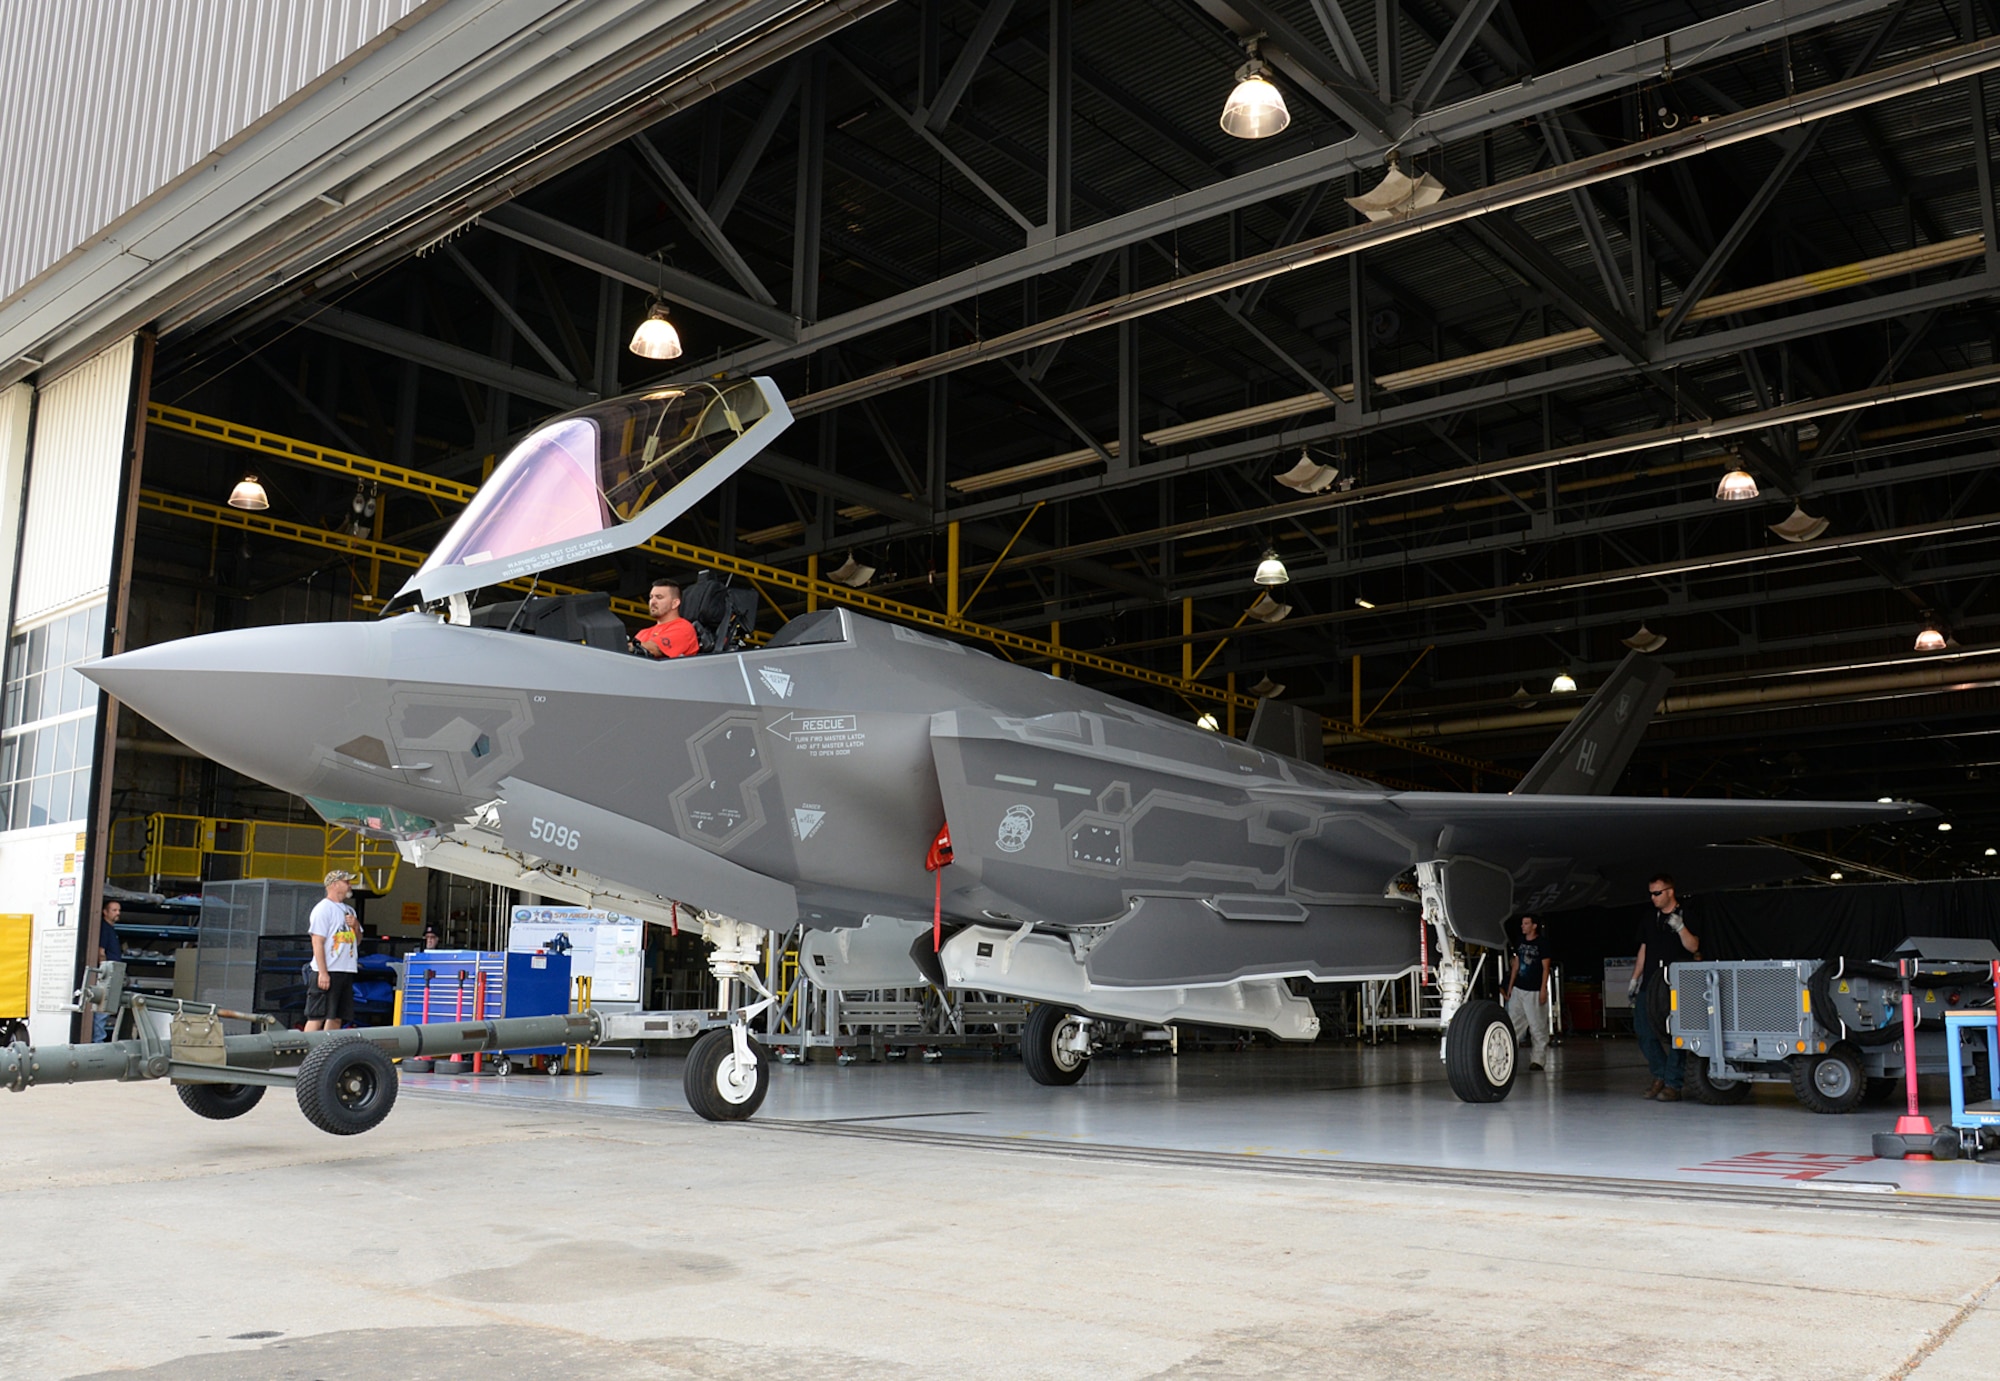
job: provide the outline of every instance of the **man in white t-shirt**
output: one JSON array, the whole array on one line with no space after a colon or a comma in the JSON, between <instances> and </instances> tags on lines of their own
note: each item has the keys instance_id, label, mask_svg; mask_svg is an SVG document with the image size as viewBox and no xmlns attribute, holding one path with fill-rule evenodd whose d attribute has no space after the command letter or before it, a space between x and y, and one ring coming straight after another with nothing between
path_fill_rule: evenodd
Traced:
<instances>
[{"instance_id":1,"label":"man in white t-shirt","mask_svg":"<svg viewBox=\"0 0 2000 1381\"><path fill-rule=\"evenodd\" d=\"M354 875L336 869L325 874L326 897L310 912L309 925L313 956L307 987L304 1031L337 1030L353 1021L353 987L358 967L359 926L353 908L347 905Z\"/></svg>"}]
</instances>

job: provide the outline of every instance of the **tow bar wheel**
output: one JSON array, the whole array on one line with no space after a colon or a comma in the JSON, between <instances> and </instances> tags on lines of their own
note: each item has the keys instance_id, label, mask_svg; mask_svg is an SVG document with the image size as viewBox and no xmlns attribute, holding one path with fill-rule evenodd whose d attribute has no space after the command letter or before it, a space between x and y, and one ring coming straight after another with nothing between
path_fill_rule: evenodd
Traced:
<instances>
[{"instance_id":1,"label":"tow bar wheel","mask_svg":"<svg viewBox=\"0 0 2000 1381\"><path fill-rule=\"evenodd\" d=\"M183 1104L202 1117L217 1120L229 1120L246 1114L260 1102L266 1090L264 1085L214 1084L178 1084L175 1089Z\"/></svg>"},{"instance_id":2,"label":"tow bar wheel","mask_svg":"<svg viewBox=\"0 0 2000 1381\"><path fill-rule=\"evenodd\" d=\"M1455 1013L1446 1032L1446 1061L1448 1080L1453 1091L1463 1102L1490 1103L1503 1100L1511 1090L1518 1068L1518 1038L1504 1010L1496 1002L1480 999L1467 1002Z\"/></svg>"},{"instance_id":3,"label":"tow bar wheel","mask_svg":"<svg viewBox=\"0 0 2000 1381\"><path fill-rule=\"evenodd\" d=\"M371 1129L385 1118L394 1105L398 1089L397 1071L387 1055L360 1037L317 1044L299 1067L295 1091L301 1111L312 1124L333 1135L354 1135Z\"/></svg>"}]
</instances>

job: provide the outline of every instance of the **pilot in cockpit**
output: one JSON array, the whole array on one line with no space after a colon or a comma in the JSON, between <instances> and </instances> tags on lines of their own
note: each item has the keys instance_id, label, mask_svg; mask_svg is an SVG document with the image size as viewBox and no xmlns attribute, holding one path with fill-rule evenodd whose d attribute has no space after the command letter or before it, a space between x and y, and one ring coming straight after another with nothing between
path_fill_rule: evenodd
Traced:
<instances>
[{"instance_id":1,"label":"pilot in cockpit","mask_svg":"<svg viewBox=\"0 0 2000 1381\"><path fill-rule=\"evenodd\" d=\"M649 593L648 608L657 623L640 631L633 640L634 650L653 659L668 659L692 655L699 651L699 640L694 625L681 614L682 590L678 581L661 577L653 582Z\"/></svg>"}]
</instances>

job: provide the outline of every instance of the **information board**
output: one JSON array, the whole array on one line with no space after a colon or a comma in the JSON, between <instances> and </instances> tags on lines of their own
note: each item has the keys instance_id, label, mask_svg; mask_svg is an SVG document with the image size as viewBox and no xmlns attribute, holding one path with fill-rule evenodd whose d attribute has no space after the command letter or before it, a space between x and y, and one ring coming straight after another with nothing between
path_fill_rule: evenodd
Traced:
<instances>
[{"instance_id":1,"label":"information board","mask_svg":"<svg viewBox=\"0 0 2000 1381\"><path fill-rule=\"evenodd\" d=\"M513 953L567 947L573 978L590 976L592 1003L640 1003L643 997L644 933L642 921L597 909L557 906L518 906L513 908L508 947Z\"/></svg>"}]
</instances>

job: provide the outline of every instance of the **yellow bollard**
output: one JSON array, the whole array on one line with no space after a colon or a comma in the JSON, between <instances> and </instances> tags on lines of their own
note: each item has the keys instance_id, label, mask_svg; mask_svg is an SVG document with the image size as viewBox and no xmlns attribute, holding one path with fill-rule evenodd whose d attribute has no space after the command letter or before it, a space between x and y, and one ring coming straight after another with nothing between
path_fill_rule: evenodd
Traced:
<instances>
[{"instance_id":1,"label":"yellow bollard","mask_svg":"<svg viewBox=\"0 0 2000 1381\"><path fill-rule=\"evenodd\" d=\"M591 1010L591 976L585 975L574 979L575 998L572 1011L579 1012ZM589 1047L584 1045L570 1046L570 1061L573 1074L589 1074Z\"/></svg>"}]
</instances>

